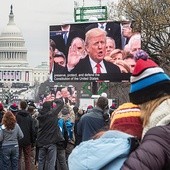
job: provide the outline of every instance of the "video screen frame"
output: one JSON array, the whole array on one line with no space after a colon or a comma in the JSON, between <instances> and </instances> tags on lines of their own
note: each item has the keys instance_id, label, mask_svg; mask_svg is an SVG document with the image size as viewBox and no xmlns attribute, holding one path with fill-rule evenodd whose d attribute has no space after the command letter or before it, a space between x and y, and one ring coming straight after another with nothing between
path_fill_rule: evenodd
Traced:
<instances>
[{"instance_id":1,"label":"video screen frame","mask_svg":"<svg viewBox=\"0 0 170 170\"><path fill-rule=\"evenodd\" d=\"M77 38L81 40L85 41L86 32L96 27L98 24L105 23L106 28L108 24L108 27L106 31L107 32L107 36L113 38L115 42L115 49L119 49L122 51L123 49L121 39L122 39L121 26L121 22L115 21L108 21L106 22L102 21L98 21L96 22L92 22L74 23L58 24L49 26L49 55L51 51L51 40L54 44L55 42L55 48L58 50L53 50L55 54L54 53L55 57L49 57L50 68L49 69L50 77L50 81L57 82L94 82L98 81L113 82L126 82L130 80L130 76L131 74L130 72L122 73L124 72L116 73L108 73L110 72L105 73L101 73L83 72L84 68L87 64L85 63L80 72L69 72L67 67L68 61L69 49L74 40ZM67 38L67 44L64 44L64 34L68 31L64 31L63 32L62 27L67 27L69 24L69 35ZM64 60L66 61L62 61L65 65L63 66L58 64L54 64L54 61L50 61L54 59L60 60ZM85 55L80 58L78 64L83 59L87 57L86 48L85 49ZM116 29L115 34L113 30L113 29Z\"/></svg>"}]
</instances>

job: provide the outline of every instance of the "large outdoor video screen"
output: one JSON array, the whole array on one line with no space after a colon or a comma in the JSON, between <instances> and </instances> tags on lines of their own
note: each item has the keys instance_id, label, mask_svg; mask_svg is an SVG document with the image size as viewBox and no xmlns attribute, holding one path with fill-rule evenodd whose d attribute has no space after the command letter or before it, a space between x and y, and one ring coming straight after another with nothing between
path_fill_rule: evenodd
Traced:
<instances>
[{"instance_id":1,"label":"large outdoor video screen","mask_svg":"<svg viewBox=\"0 0 170 170\"><path fill-rule=\"evenodd\" d=\"M108 22L99 22L77 23L72 23L57 25L49 25L49 64L50 80L56 82L73 82L88 81L92 82L97 81L105 81L114 82L129 81L131 73L129 66L127 66L127 62L123 60L129 49L128 42L124 42L129 39L124 36L122 32L123 28L123 24L121 22L112 21ZM125 23L126 27L132 31L131 25L133 24L129 23ZM128 31L124 31L125 34Z\"/></svg>"},{"instance_id":2,"label":"large outdoor video screen","mask_svg":"<svg viewBox=\"0 0 170 170\"><path fill-rule=\"evenodd\" d=\"M46 101L54 101L52 100L59 98L57 99L62 99L65 104L74 105L78 102L77 96L77 92L76 87L72 86L61 86L56 85L52 86L48 86L45 88L47 88L45 93L41 94L40 99L43 104Z\"/></svg>"}]
</instances>

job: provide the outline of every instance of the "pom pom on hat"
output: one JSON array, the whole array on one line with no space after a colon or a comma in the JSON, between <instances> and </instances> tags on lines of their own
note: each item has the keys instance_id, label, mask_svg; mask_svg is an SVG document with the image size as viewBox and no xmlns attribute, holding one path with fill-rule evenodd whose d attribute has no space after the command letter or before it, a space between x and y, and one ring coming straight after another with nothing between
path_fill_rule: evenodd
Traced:
<instances>
[{"instance_id":1,"label":"pom pom on hat","mask_svg":"<svg viewBox=\"0 0 170 170\"><path fill-rule=\"evenodd\" d=\"M100 95L107 98L107 93L104 93L104 92Z\"/></svg>"},{"instance_id":2,"label":"pom pom on hat","mask_svg":"<svg viewBox=\"0 0 170 170\"><path fill-rule=\"evenodd\" d=\"M136 53L135 57L136 61L137 59L135 68L130 79L131 83L130 94L129 92L130 101L133 103L137 104L141 104L160 97L164 95L165 94L170 94L170 77L166 74L165 73L162 68L159 67L155 62L150 59L148 54L145 51L141 50Z\"/></svg>"},{"instance_id":3,"label":"pom pom on hat","mask_svg":"<svg viewBox=\"0 0 170 170\"><path fill-rule=\"evenodd\" d=\"M143 130L142 126L142 122L140 116L141 114L140 109L137 105L130 103L125 103L121 105L112 113L111 121L110 126L111 131L112 130L118 130L129 134L135 136L139 138L137 139L141 139L142 131Z\"/></svg>"},{"instance_id":4,"label":"pom pom on hat","mask_svg":"<svg viewBox=\"0 0 170 170\"><path fill-rule=\"evenodd\" d=\"M135 53L134 57L136 61L140 59L147 60L149 57L148 53L144 52L146 51L140 50L139 51Z\"/></svg>"}]
</instances>

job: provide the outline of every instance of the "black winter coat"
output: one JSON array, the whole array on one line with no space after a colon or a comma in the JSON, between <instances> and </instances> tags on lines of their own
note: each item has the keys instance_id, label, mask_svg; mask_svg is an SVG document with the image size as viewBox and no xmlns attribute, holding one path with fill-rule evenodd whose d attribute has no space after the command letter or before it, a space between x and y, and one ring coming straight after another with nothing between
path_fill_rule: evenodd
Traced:
<instances>
[{"instance_id":1,"label":"black winter coat","mask_svg":"<svg viewBox=\"0 0 170 170\"><path fill-rule=\"evenodd\" d=\"M33 119L30 114L30 113L25 110L21 110L16 114L16 118L17 122L19 125L24 135L24 137L23 138L19 140L19 145L22 147L26 146L31 145L35 142L35 128L34 124Z\"/></svg>"},{"instance_id":2,"label":"black winter coat","mask_svg":"<svg viewBox=\"0 0 170 170\"><path fill-rule=\"evenodd\" d=\"M131 154L127 160L125 162L121 170L170 170L170 125L166 125L168 126L158 126L151 129L146 133L139 147L133 152Z\"/></svg>"},{"instance_id":3,"label":"black winter coat","mask_svg":"<svg viewBox=\"0 0 170 170\"><path fill-rule=\"evenodd\" d=\"M65 141L64 140L63 136L59 128L58 123L58 114L61 110L63 108L64 102L62 100L58 99L57 99L54 101L57 105L57 107L52 109L53 110L47 111L44 109L38 112L40 113L37 118L37 119L39 122L39 126L37 136L37 146L40 147L50 144L56 144L61 141Z\"/></svg>"}]
</instances>

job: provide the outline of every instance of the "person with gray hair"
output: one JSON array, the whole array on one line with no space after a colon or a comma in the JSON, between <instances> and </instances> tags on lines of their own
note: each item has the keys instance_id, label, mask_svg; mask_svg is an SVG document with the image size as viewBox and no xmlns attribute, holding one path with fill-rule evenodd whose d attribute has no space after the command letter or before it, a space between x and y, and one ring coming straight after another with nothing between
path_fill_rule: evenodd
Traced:
<instances>
[{"instance_id":1,"label":"person with gray hair","mask_svg":"<svg viewBox=\"0 0 170 170\"><path fill-rule=\"evenodd\" d=\"M109 56L114 49L116 48L115 41L113 38L107 36L106 39L106 56Z\"/></svg>"},{"instance_id":2,"label":"person with gray hair","mask_svg":"<svg viewBox=\"0 0 170 170\"><path fill-rule=\"evenodd\" d=\"M141 34L137 32L133 34L129 40L128 44L126 45L124 50L128 52L133 55L135 55L137 51L138 52L140 49L141 51Z\"/></svg>"}]
</instances>

